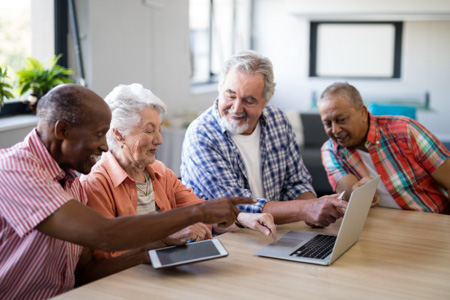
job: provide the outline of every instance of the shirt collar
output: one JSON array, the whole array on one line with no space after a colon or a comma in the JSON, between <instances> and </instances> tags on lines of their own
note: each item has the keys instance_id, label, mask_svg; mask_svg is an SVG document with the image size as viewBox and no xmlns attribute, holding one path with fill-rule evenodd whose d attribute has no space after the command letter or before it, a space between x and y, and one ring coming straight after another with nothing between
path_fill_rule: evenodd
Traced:
<instances>
[{"instance_id":1,"label":"shirt collar","mask_svg":"<svg viewBox=\"0 0 450 300\"><path fill-rule=\"evenodd\" d=\"M70 169L66 171L63 170L56 161L51 155L48 150L43 143L36 128L34 128L30 134L26 138L25 142L29 144L31 152L42 160L45 164L48 171L54 180L59 182L62 181L63 183L70 182L74 180L78 177L75 171Z\"/></svg>"},{"instance_id":2,"label":"shirt collar","mask_svg":"<svg viewBox=\"0 0 450 300\"><path fill-rule=\"evenodd\" d=\"M148 172L152 181L157 180L159 181L162 178L163 174L153 168L152 165L148 165L146 168L146 169Z\"/></svg>"},{"instance_id":3,"label":"shirt collar","mask_svg":"<svg viewBox=\"0 0 450 300\"><path fill-rule=\"evenodd\" d=\"M365 145L367 146L368 145L367 142L378 145L380 144L380 136L379 127L377 126L376 117L374 116L369 112L368 111L369 119L369 129L368 131Z\"/></svg>"},{"instance_id":4,"label":"shirt collar","mask_svg":"<svg viewBox=\"0 0 450 300\"><path fill-rule=\"evenodd\" d=\"M112 153L109 151L102 154L102 159L110 172L109 175L113 184L114 188L115 188L122 184L127 178L133 181L126 172L121 166L116 159ZM162 174L154 169L150 164L146 168L149 174L152 181L153 181L157 178L161 178Z\"/></svg>"},{"instance_id":5,"label":"shirt collar","mask_svg":"<svg viewBox=\"0 0 450 300\"><path fill-rule=\"evenodd\" d=\"M368 111L369 119L369 129L366 138L365 145L367 149L371 144L378 145L380 144L380 135L379 128L376 121L376 117L374 116L369 112ZM344 156L348 155L348 149L339 145L338 143L331 139L333 146L337 153L339 153Z\"/></svg>"}]
</instances>

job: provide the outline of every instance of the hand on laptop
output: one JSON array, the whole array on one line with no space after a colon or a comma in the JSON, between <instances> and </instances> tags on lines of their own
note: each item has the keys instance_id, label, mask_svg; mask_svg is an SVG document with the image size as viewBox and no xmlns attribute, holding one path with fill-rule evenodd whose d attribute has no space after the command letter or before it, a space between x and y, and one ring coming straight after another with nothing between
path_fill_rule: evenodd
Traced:
<instances>
[{"instance_id":1,"label":"hand on laptop","mask_svg":"<svg viewBox=\"0 0 450 300\"><path fill-rule=\"evenodd\" d=\"M302 200L305 201L310 201L304 221L308 225L312 227L326 227L335 222L344 215L344 210L347 206L347 202L343 200L338 200L338 194L332 194L334 195L324 196L319 198L315 200Z\"/></svg>"}]
</instances>

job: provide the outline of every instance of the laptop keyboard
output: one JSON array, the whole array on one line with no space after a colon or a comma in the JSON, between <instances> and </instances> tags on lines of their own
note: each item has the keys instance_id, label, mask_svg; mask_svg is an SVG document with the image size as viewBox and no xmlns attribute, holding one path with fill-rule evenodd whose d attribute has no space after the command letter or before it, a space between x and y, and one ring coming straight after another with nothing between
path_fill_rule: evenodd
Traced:
<instances>
[{"instance_id":1,"label":"laptop keyboard","mask_svg":"<svg viewBox=\"0 0 450 300\"><path fill-rule=\"evenodd\" d=\"M289 255L292 256L300 257L315 258L322 259L328 256L332 251L336 240L336 236L330 235L323 235L319 234Z\"/></svg>"}]
</instances>

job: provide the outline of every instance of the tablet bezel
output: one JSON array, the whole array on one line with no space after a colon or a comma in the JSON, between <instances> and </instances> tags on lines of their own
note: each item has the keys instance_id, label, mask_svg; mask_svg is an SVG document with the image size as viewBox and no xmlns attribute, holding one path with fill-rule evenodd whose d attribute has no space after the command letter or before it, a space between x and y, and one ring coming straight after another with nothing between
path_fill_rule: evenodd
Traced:
<instances>
[{"instance_id":1,"label":"tablet bezel","mask_svg":"<svg viewBox=\"0 0 450 300\"><path fill-rule=\"evenodd\" d=\"M218 239L208 239L210 240L205 240L186 244L185 246L190 247L195 244L206 244L213 245L220 254L213 254L198 258L195 258L186 260L182 260L168 264L161 264L158 254L163 251L177 247L178 246L170 246L162 248L149 250L148 252L153 268L158 269L170 267L174 267L192 263L197 262L220 258L228 256L228 252L223 245Z\"/></svg>"}]
</instances>

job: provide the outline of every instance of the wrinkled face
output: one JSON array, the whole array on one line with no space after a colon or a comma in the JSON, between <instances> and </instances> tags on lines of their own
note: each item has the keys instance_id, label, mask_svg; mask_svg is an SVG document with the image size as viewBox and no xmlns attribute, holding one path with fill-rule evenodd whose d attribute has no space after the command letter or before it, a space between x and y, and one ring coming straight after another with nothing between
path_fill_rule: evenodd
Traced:
<instances>
[{"instance_id":1,"label":"wrinkled face","mask_svg":"<svg viewBox=\"0 0 450 300\"><path fill-rule=\"evenodd\" d=\"M368 131L368 114L367 109L364 105L360 107L353 107L347 99L336 96L329 96L319 102L319 109L324 128L328 136L335 141L342 147L351 147L365 150L364 144L366 140L366 136Z\"/></svg>"},{"instance_id":2,"label":"wrinkled face","mask_svg":"<svg viewBox=\"0 0 450 300\"><path fill-rule=\"evenodd\" d=\"M70 126L69 132L62 142L61 149L63 156L63 161L61 165L63 169L68 168L73 169L83 174L88 174L100 155L105 151L109 151L106 140L106 134L109 129L111 118L111 113L106 103L92 103L89 107L89 111L85 114L84 119L80 124Z\"/></svg>"},{"instance_id":3,"label":"wrinkled face","mask_svg":"<svg viewBox=\"0 0 450 300\"><path fill-rule=\"evenodd\" d=\"M151 164L155 161L155 157L158 146L162 144L163 140L161 134L161 120L158 111L152 108L146 108L140 112L140 122L132 129L131 133L125 136L123 141L125 145L123 149L128 160L136 167L143 168L149 164Z\"/></svg>"},{"instance_id":4,"label":"wrinkled face","mask_svg":"<svg viewBox=\"0 0 450 300\"><path fill-rule=\"evenodd\" d=\"M228 131L235 134L250 135L254 130L263 111L266 106L265 99L263 98L264 78L262 74L248 74L234 70L230 70L226 76L219 92L218 110Z\"/></svg>"}]
</instances>

